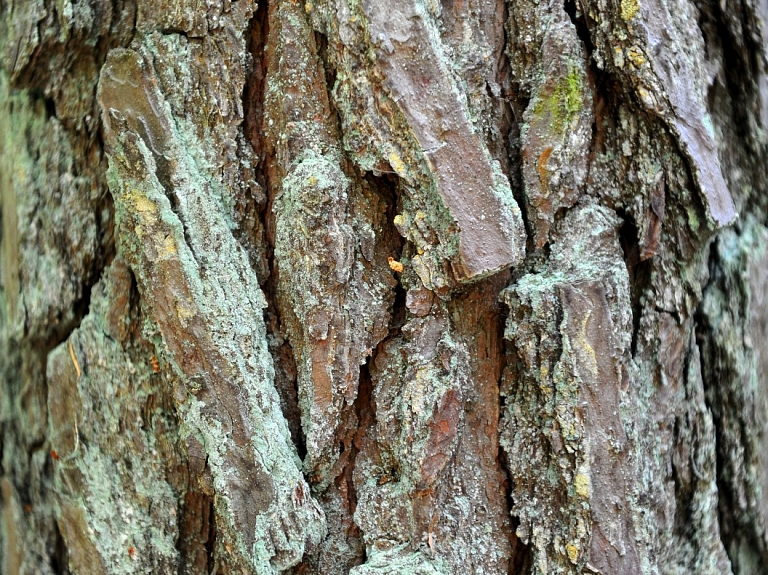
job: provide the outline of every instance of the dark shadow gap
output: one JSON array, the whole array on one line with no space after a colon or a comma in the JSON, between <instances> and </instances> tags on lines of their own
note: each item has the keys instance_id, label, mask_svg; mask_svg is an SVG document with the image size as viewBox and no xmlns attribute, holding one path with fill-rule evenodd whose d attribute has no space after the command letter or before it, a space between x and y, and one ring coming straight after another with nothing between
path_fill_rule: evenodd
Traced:
<instances>
[{"instance_id":1,"label":"dark shadow gap","mask_svg":"<svg viewBox=\"0 0 768 575\"><path fill-rule=\"evenodd\" d=\"M631 351L633 358L636 354L643 306L643 296L651 286L651 277L652 265L650 259L644 260L640 259L639 231L633 216L624 210L619 208L616 213L623 222L619 229L619 238L629 278L630 290L630 302L632 313L632 327Z\"/></svg>"}]
</instances>

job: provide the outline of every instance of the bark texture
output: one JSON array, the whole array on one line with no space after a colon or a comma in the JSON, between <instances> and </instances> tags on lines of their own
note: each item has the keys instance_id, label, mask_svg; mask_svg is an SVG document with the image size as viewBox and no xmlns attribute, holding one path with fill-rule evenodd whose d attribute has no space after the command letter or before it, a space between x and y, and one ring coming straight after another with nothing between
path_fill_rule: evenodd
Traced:
<instances>
[{"instance_id":1,"label":"bark texture","mask_svg":"<svg viewBox=\"0 0 768 575\"><path fill-rule=\"evenodd\" d=\"M756 574L768 571L768 197L765 180L768 145L768 0L310 0L306 1L0 0L0 573L350 574Z\"/></svg>"}]
</instances>

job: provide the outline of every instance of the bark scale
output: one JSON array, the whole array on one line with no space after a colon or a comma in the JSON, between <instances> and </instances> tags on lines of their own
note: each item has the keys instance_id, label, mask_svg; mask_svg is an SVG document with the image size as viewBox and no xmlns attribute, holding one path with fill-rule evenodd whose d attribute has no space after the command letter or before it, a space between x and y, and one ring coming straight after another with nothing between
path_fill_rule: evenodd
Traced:
<instances>
[{"instance_id":1,"label":"bark scale","mask_svg":"<svg viewBox=\"0 0 768 575\"><path fill-rule=\"evenodd\" d=\"M415 0L229 1L164 3L148 0L65 2L0 2L0 211L0 502L0 571L10 574L31 573L762 573L768 564L768 460L763 450L768 424L766 156L768 141L767 3L763 0L443 1Z\"/></svg>"}]
</instances>

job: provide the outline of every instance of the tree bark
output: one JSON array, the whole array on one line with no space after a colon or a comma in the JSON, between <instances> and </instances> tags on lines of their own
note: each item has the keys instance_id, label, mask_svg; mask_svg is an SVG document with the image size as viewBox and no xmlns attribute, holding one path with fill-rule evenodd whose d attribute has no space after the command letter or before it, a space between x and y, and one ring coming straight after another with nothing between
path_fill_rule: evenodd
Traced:
<instances>
[{"instance_id":1,"label":"tree bark","mask_svg":"<svg viewBox=\"0 0 768 575\"><path fill-rule=\"evenodd\" d=\"M542 574L760 574L768 570L768 237L765 178L768 147L768 0L469 0L160 1L156 0L0 0L0 529L0 572L7 575L47 573Z\"/></svg>"}]
</instances>

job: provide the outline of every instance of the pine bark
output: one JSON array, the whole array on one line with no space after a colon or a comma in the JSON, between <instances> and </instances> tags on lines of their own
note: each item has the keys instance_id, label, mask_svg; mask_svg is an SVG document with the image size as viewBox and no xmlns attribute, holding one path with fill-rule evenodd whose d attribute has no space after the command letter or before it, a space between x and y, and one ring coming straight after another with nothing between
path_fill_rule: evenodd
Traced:
<instances>
[{"instance_id":1,"label":"pine bark","mask_svg":"<svg viewBox=\"0 0 768 575\"><path fill-rule=\"evenodd\" d=\"M768 0L439 0L228 0L163 2L156 0L0 1L0 573L349 574L759 574L768 570L768 226L765 178L768 147Z\"/></svg>"}]
</instances>

